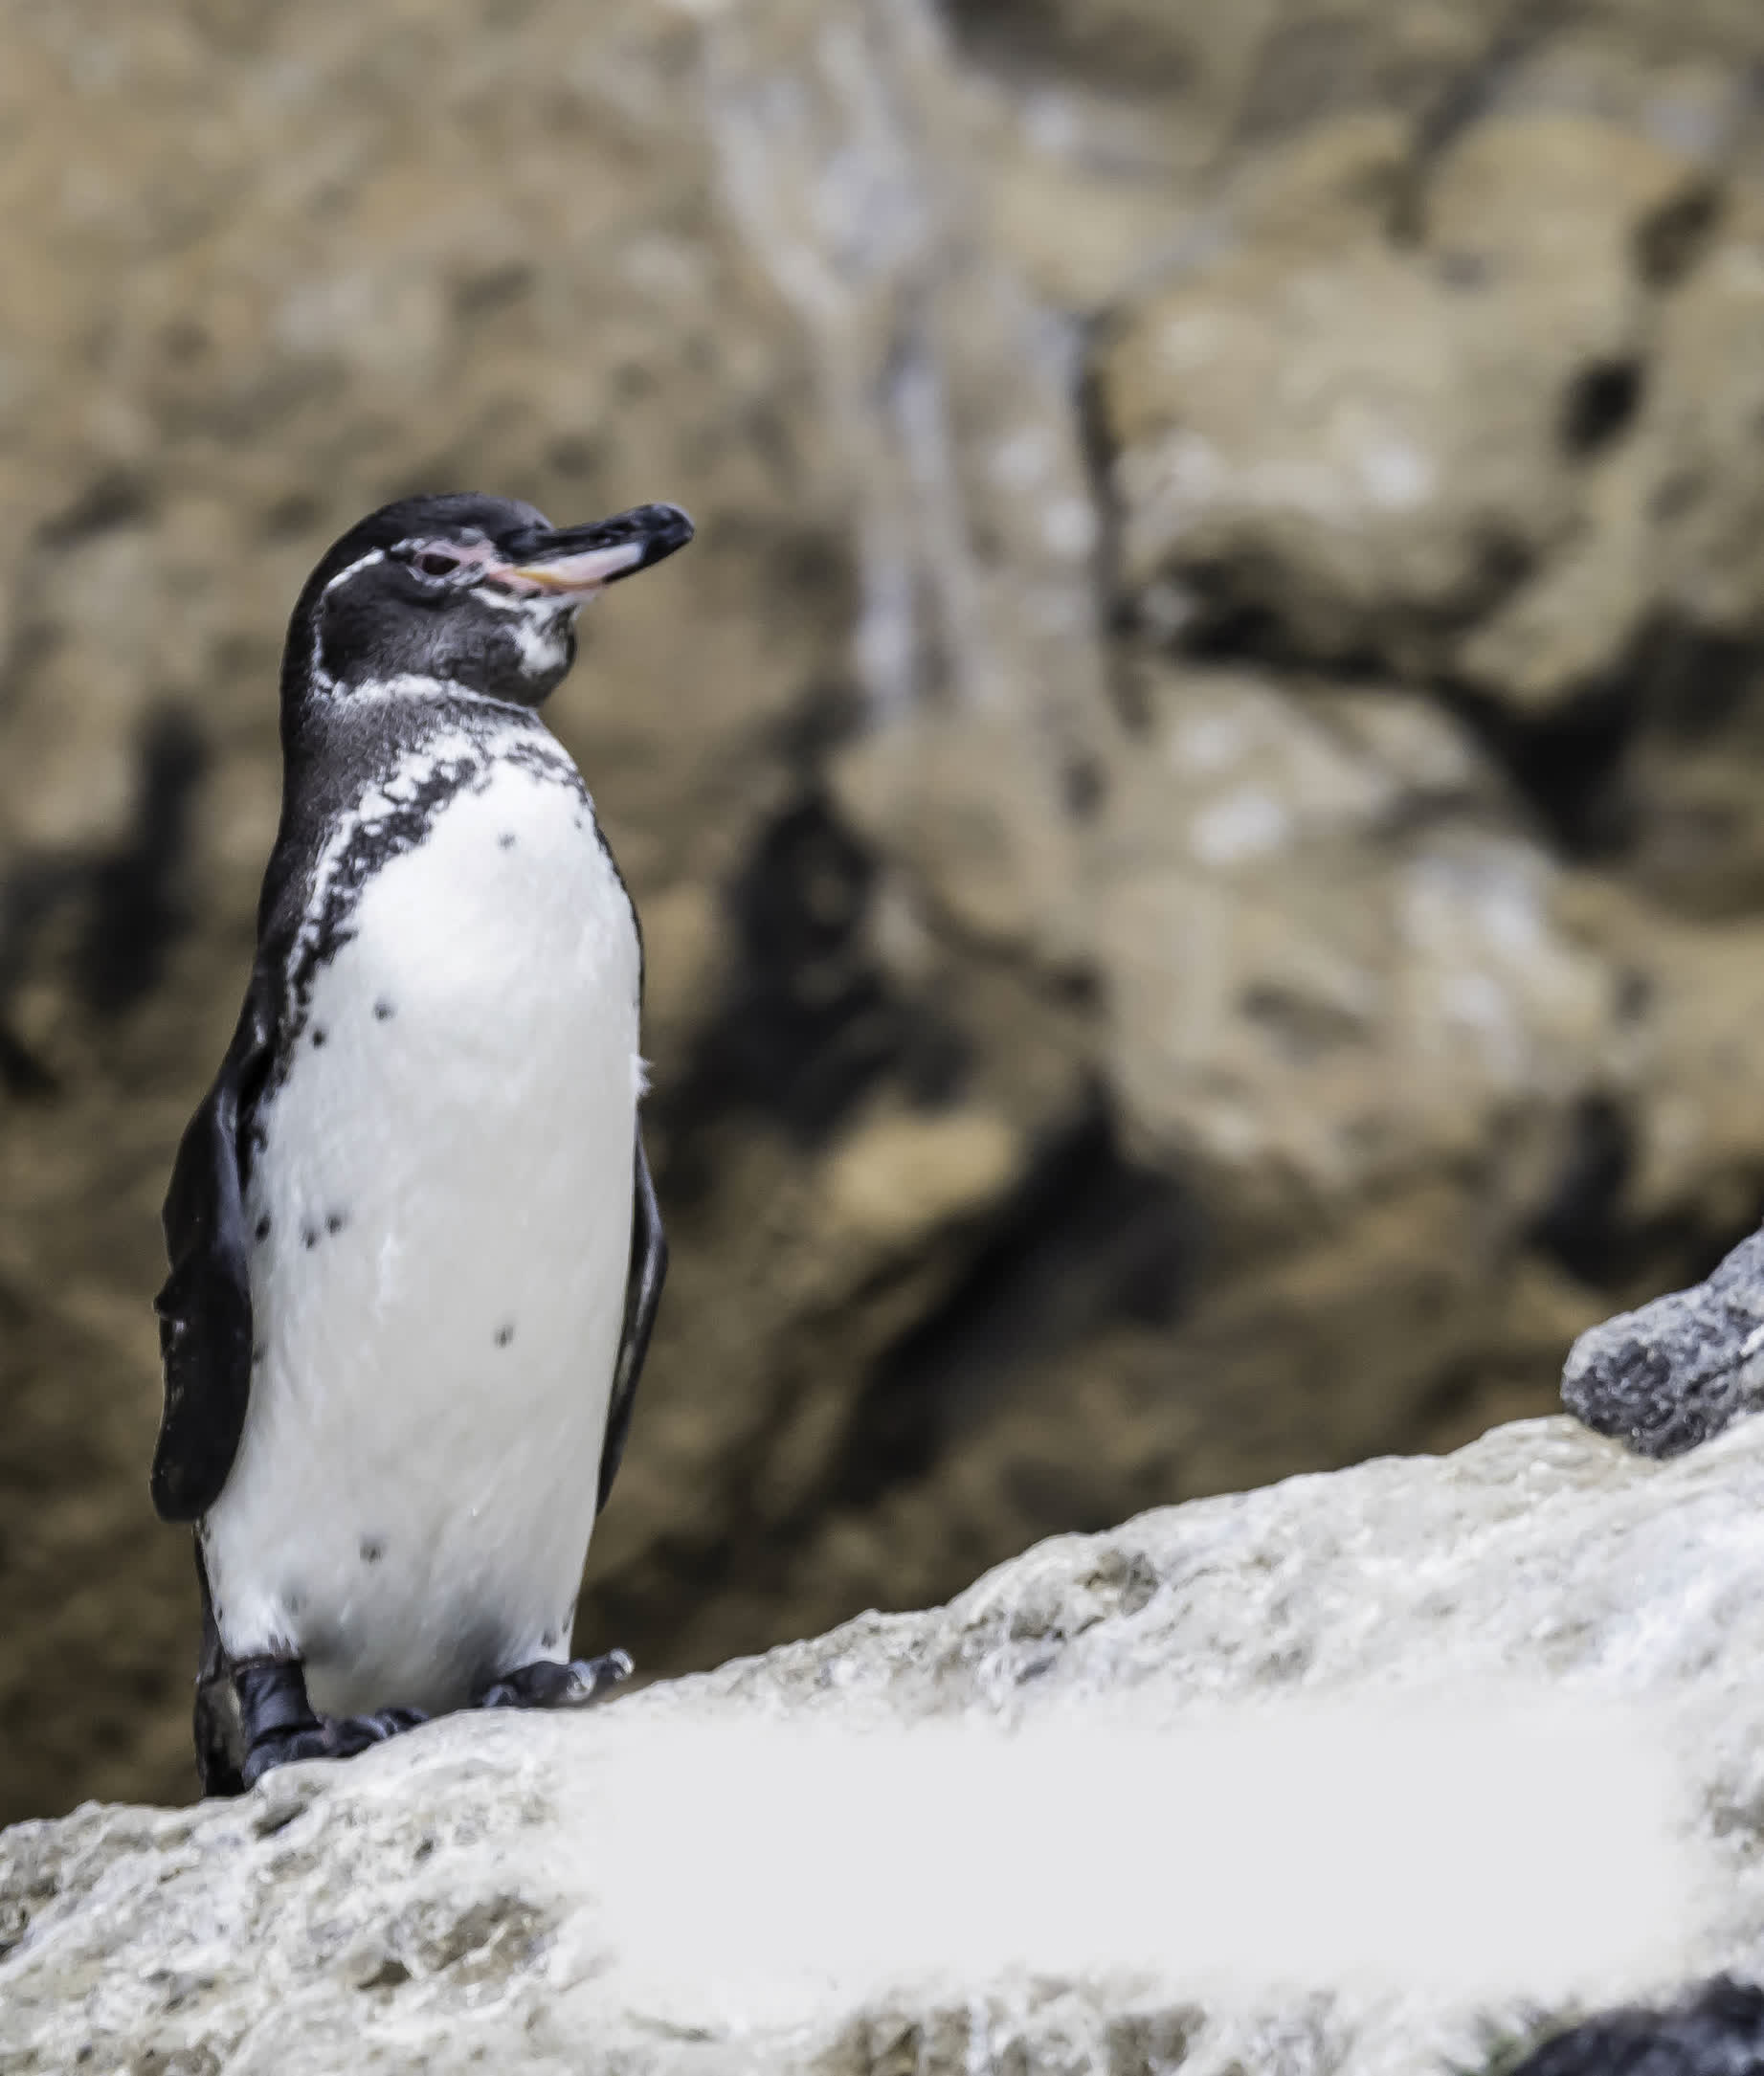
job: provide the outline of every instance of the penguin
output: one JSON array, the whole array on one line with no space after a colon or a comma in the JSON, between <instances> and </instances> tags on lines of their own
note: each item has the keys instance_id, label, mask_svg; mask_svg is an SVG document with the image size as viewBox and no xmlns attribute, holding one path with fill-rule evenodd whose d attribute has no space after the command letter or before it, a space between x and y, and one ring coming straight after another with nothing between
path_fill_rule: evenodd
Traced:
<instances>
[{"instance_id":1,"label":"penguin","mask_svg":"<svg viewBox=\"0 0 1764 2076\"><path fill-rule=\"evenodd\" d=\"M283 806L258 904L257 951L233 1041L178 1147L163 1218L170 1272L157 1298L166 1398L149 1484L161 1518L193 1526L204 1623L193 1728L204 1793L238 1793L289 1760L348 1756L434 1715L468 1707L563 1707L593 1701L632 1669L623 1651L571 1661L573 1607L592 1529L616 1475L666 1268L665 1241L639 1128L641 948L637 918L579 771L539 712L574 660L577 612L601 590L668 557L693 537L687 515L664 502L559 530L528 504L473 494L407 498L367 516L325 553L294 606L279 677Z\"/></svg>"}]
</instances>

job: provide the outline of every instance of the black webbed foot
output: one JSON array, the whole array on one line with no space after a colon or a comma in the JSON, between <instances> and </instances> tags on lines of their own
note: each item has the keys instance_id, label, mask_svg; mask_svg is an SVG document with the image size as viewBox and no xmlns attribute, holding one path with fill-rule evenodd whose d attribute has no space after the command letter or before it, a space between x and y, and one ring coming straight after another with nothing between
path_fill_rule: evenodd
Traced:
<instances>
[{"instance_id":1,"label":"black webbed foot","mask_svg":"<svg viewBox=\"0 0 1764 2076\"><path fill-rule=\"evenodd\" d=\"M234 1676L245 1752L239 1774L247 1790L276 1767L305 1759L348 1757L428 1720L421 1711L396 1707L354 1717L329 1717L314 1714L307 1700L302 1670L299 1663L275 1663L244 1666Z\"/></svg>"},{"instance_id":2,"label":"black webbed foot","mask_svg":"<svg viewBox=\"0 0 1764 2076\"><path fill-rule=\"evenodd\" d=\"M633 1660L620 1648L597 1658L565 1663L539 1661L510 1672L492 1684L478 1699L477 1706L484 1708L549 1708L586 1707L608 1694L633 1672Z\"/></svg>"},{"instance_id":3,"label":"black webbed foot","mask_svg":"<svg viewBox=\"0 0 1764 2076\"><path fill-rule=\"evenodd\" d=\"M411 1709L393 1708L355 1717L314 1717L307 1726L271 1732L251 1747L240 1771L246 1788L279 1766L309 1758L346 1758L428 1720L422 1712Z\"/></svg>"}]
</instances>

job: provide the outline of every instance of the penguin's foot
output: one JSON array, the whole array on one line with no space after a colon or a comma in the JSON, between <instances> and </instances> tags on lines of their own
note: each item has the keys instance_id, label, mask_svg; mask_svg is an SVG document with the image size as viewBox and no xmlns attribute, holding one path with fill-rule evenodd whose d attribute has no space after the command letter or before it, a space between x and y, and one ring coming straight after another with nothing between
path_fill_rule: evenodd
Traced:
<instances>
[{"instance_id":1,"label":"penguin's foot","mask_svg":"<svg viewBox=\"0 0 1764 2076\"><path fill-rule=\"evenodd\" d=\"M395 1707L352 1718L315 1715L307 1700L302 1668L298 1662L276 1662L244 1666L236 1672L235 1683L245 1752L239 1774L247 1790L276 1767L306 1759L348 1757L427 1721L422 1711Z\"/></svg>"},{"instance_id":2,"label":"penguin's foot","mask_svg":"<svg viewBox=\"0 0 1764 2076\"><path fill-rule=\"evenodd\" d=\"M273 1769L296 1761L316 1758L346 1758L428 1720L421 1710L391 1708L367 1715L342 1718L315 1716L307 1726L269 1733L252 1746L240 1770L247 1790Z\"/></svg>"},{"instance_id":3,"label":"penguin's foot","mask_svg":"<svg viewBox=\"0 0 1764 2076\"><path fill-rule=\"evenodd\" d=\"M480 1708L551 1708L584 1707L604 1697L630 1675L634 1663L628 1652L616 1649L599 1658L563 1663L541 1660L507 1674L490 1685L477 1701Z\"/></svg>"}]
</instances>

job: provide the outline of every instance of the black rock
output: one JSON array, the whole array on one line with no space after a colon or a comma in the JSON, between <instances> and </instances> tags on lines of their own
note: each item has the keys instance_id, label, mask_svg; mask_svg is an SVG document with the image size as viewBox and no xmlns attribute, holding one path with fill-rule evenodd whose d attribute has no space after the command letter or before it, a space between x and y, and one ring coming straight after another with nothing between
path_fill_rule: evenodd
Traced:
<instances>
[{"instance_id":1,"label":"black rock","mask_svg":"<svg viewBox=\"0 0 1764 2076\"><path fill-rule=\"evenodd\" d=\"M1530 2055L1510 2076L1764 2076L1764 1989L1721 1976L1713 1979L1684 2003L1666 2010L1622 2009L1593 2018L1553 2038Z\"/></svg>"},{"instance_id":2,"label":"black rock","mask_svg":"<svg viewBox=\"0 0 1764 2076\"><path fill-rule=\"evenodd\" d=\"M1649 1457L1673 1457L1709 1439L1749 1412L1764 1409L1764 1231L1739 1243L1705 1282L1607 1321L1582 1334L1570 1351L1561 1387L1565 1408L1596 1431L1620 1439Z\"/></svg>"}]
</instances>

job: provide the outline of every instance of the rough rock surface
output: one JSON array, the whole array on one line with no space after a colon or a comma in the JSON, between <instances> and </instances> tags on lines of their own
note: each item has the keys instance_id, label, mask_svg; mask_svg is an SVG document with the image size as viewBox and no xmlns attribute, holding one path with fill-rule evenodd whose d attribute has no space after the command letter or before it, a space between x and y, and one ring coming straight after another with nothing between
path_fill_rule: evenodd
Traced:
<instances>
[{"instance_id":1,"label":"rough rock surface","mask_svg":"<svg viewBox=\"0 0 1764 2076\"><path fill-rule=\"evenodd\" d=\"M570 1718L453 1718L343 1766L286 1769L242 1800L174 1811L98 1805L12 1828L0 1845L0 2065L14 2076L67 2070L557 2069L875 2071L1279 2069L1292 2076L1417 2076L1510 2067L1530 2044L1607 2005L1667 2002L1686 1981L1764 1968L1764 1720L1754 1670L1764 1641L1764 1421L1660 1465L1558 1418L1509 1425L1447 1459L1393 1460L1149 1514L1106 1534L1048 1541L929 1614L864 1617L831 1634ZM1065 1774L1024 1774L1035 1751L1065 1754Z\"/></svg>"},{"instance_id":2,"label":"rough rock surface","mask_svg":"<svg viewBox=\"0 0 1764 2076\"><path fill-rule=\"evenodd\" d=\"M1764 2064L1764 1991L1722 1977L1673 2008L1665 2011L1629 2010L1601 2015L1553 2038L1511 2071L1511 2076L1748 2076Z\"/></svg>"},{"instance_id":3,"label":"rough rock surface","mask_svg":"<svg viewBox=\"0 0 1764 2076\"><path fill-rule=\"evenodd\" d=\"M1703 1283L1606 1321L1577 1338L1564 1370L1562 1395L1568 1410L1601 1434L1617 1436L1650 1457L1672 1457L1710 1438L1744 1415L1764 1406L1764 1234L1757 1234L1737 1246Z\"/></svg>"},{"instance_id":4,"label":"rough rock surface","mask_svg":"<svg viewBox=\"0 0 1764 2076\"><path fill-rule=\"evenodd\" d=\"M1757 508L1764 157L1753 0L1601 0L1566 10L1486 0L949 0L606 1L590 34L567 0L440 0L385 14L323 0L256 11L234 0L8 0L0 246L13 288L0 332L0 1386L1 1813L189 1791L185 1694L194 1614L186 1550L148 1516L158 1204L176 1134L233 1021L276 804L273 664L288 599L325 541L371 502L417 487L476 481L573 515L668 494L701 522L680 586L610 600L556 716L593 784L647 927L654 1130L676 1264L631 1452L592 1561L581 1641L682 1670L881 1605L927 1604L1038 1535L1394 1447L1439 1447L1551 1401L1565 1348L1593 1321L1701 1273L1755 1220L1764 1184L1764 578Z\"/></svg>"}]
</instances>

